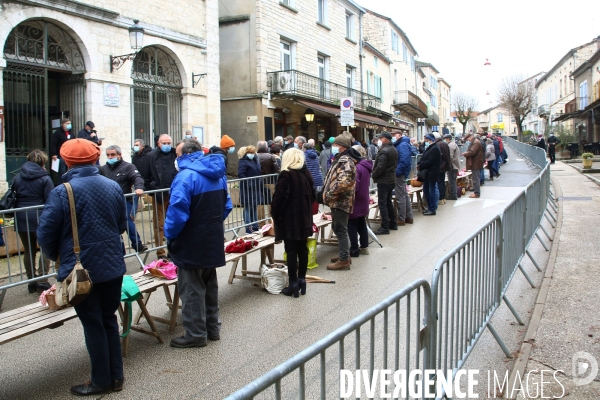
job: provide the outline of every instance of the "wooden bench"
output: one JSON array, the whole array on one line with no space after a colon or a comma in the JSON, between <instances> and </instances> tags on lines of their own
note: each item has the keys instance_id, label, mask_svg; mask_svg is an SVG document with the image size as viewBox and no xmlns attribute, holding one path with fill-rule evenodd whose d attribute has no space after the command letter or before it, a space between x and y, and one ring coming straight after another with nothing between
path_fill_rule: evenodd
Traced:
<instances>
[{"instance_id":1,"label":"wooden bench","mask_svg":"<svg viewBox=\"0 0 600 400\"><path fill-rule=\"evenodd\" d=\"M165 343L156 328L155 321L164 323L168 325L170 334L174 330L176 323L177 311L179 303L179 297L176 284L177 280L168 281L148 275L144 275L140 272L132 276L144 296L136 301L140 309L133 320L131 330L139 332L155 337L159 343ZM38 302L23 307L0 313L0 345L45 329L53 329L63 325L67 321L77 317L76 311L72 306L58 310L52 310ZM169 320L150 315L146 307L150 294L160 287L164 288L167 299L167 304L172 311ZM122 323L128 320L127 308L121 303L118 310ZM127 357L130 334L122 339L122 354ZM150 331L137 325L142 316L145 317L150 327ZM174 296L171 296L169 286L175 286Z\"/></svg>"},{"instance_id":2,"label":"wooden bench","mask_svg":"<svg viewBox=\"0 0 600 400\"><path fill-rule=\"evenodd\" d=\"M411 208L416 208L420 213L423 209L423 200L422 195L423 187L416 187L410 186L407 192L411 203ZM374 203L369 205L369 210L375 210L375 213L373 217L369 217L368 222L380 222L381 219L377 196L372 196ZM395 194L392 198L394 206L397 213L397 203L395 200ZM416 201L414 200L416 196Z\"/></svg>"}]
</instances>

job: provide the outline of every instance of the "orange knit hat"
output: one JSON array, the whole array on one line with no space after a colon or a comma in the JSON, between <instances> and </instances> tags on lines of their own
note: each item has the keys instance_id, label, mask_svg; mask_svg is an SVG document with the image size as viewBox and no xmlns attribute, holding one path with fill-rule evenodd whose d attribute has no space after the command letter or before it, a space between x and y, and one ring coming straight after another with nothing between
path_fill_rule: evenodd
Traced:
<instances>
[{"instance_id":1,"label":"orange knit hat","mask_svg":"<svg viewBox=\"0 0 600 400\"><path fill-rule=\"evenodd\" d=\"M97 161L101 153L100 147L93 142L85 139L73 139L65 141L60 150L60 155L66 165L70 167L74 165L92 165Z\"/></svg>"},{"instance_id":2,"label":"orange knit hat","mask_svg":"<svg viewBox=\"0 0 600 400\"><path fill-rule=\"evenodd\" d=\"M223 135L223 136L220 143L220 148L223 149L236 146L235 145L235 141L232 139L227 135Z\"/></svg>"}]
</instances>

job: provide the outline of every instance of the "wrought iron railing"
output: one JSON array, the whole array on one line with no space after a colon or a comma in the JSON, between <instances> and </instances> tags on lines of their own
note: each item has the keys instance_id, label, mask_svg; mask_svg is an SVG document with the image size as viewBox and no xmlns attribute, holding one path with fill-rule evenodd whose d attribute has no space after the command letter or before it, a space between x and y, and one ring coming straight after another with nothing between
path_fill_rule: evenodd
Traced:
<instances>
[{"instance_id":1,"label":"wrought iron railing","mask_svg":"<svg viewBox=\"0 0 600 400\"><path fill-rule=\"evenodd\" d=\"M344 97L353 97L355 108L367 110L372 109L381 110L381 99L374 95L369 94L341 85L295 70L267 72L267 84L272 94L276 95L280 94L297 95L339 105L340 99Z\"/></svg>"},{"instance_id":2,"label":"wrought iron railing","mask_svg":"<svg viewBox=\"0 0 600 400\"><path fill-rule=\"evenodd\" d=\"M415 94L408 90L400 90L394 92L394 105L405 104L410 104L419 109L427 116L428 112L427 105Z\"/></svg>"}]
</instances>

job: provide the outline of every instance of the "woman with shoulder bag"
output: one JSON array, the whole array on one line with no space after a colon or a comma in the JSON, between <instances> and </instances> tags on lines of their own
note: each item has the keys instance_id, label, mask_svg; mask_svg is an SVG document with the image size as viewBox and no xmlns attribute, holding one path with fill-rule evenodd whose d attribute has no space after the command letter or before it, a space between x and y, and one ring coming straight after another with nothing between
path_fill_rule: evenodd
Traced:
<instances>
[{"instance_id":1,"label":"woman with shoulder bag","mask_svg":"<svg viewBox=\"0 0 600 400\"><path fill-rule=\"evenodd\" d=\"M271 205L271 212L275 228L275 241L283 240L287 258L289 278L289 286L282 291L283 295L299 297L299 292L306 294L306 283L305 279L308 265L308 256L307 239L313 234L312 227L313 223L312 210L312 205L315 200L312 177L306 167L304 153L297 149L291 148L283 153L281 172L277 181Z\"/></svg>"},{"instance_id":2,"label":"woman with shoulder bag","mask_svg":"<svg viewBox=\"0 0 600 400\"><path fill-rule=\"evenodd\" d=\"M27 160L22 166L15 182L16 200L15 208L44 205L54 185L44 166L48 161L48 155L39 149L34 149L27 156ZM39 210L32 209L25 211L20 211L15 214L15 230L18 234L24 250L23 255L25 269L28 280L48 274L51 261L44 254L40 254L39 267L36 273L37 237L36 232L38 225ZM50 285L46 279L27 284L29 293L40 293L50 288Z\"/></svg>"},{"instance_id":3,"label":"woman with shoulder bag","mask_svg":"<svg viewBox=\"0 0 600 400\"><path fill-rule=\"evenodd\" d=\"M100 148L93 142L83 139L72 139L63 144L59 154L69 168L62 178L72 189L72 202L66 185L60 185L52 190L40 217L37 232L38 241L44 253L52 260L61 260L57 275L57 285L62 284L79 264L89 272L89 278L93 284L89 295L73 306L82 325L91 365L91 378L88 382L71 387L71 393L82 396L106 394L123 389L124 377L119 328L116 312L120 304L123 276L126 272L121 235L125 232L127 225L126 203L123 192L118 183L100 175L95 163L101 154ZM79 258L75 252L75 233L79 244ZM75 207L75 219L71 215L71 205Z\"/></svg>"}]
</instances>

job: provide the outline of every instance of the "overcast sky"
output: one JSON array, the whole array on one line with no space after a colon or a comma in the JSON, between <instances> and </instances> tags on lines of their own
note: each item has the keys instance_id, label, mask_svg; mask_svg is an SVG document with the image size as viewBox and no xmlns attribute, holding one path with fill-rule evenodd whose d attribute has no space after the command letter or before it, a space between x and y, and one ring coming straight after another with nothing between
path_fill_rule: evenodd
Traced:
<instances>
[{"instance_id":1,"label":"overcast sky","mask_svg":"<svg viewBox=\"0 0 600 400\"><path fill-rule=\"evenodd\" d=\"M460 91L473 95L479 100L479 110L490 108L490 100L496 105L496 90L503 77L519 74L530 76L542 71L547 72L571 49L589 42L600 35L600 0L586 0L552 1L526 0L479 1L469 0L441 0L419 1L391 0L357 0L360 5L392 18L405 32L418 53L418 60L432 63L452 86L452 92ZM487 57L492 66L484 66Z\"/></svg>"}]
</instances>

